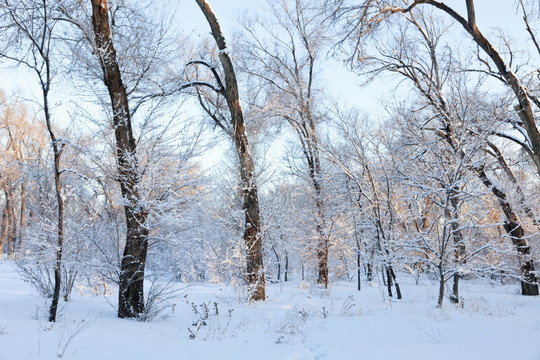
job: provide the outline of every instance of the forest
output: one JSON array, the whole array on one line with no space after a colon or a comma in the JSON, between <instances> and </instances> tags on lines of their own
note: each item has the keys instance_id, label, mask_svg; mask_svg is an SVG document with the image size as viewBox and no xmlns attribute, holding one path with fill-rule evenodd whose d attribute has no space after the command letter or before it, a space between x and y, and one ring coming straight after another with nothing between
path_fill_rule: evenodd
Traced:
<instances>
[{"instance_id":1,"label":"forest","mask_svg":"<svg viewBox=\"0 0 540 360\"><path fill-rule=\"evenodd\" d=\"M289 285L321 293L346 286L354 294L378 287L380 304L418 299L418 286L424 284L430 300L421 307L442 311L467 307L469 292L488 288L510 294L538 309L540 238L540 3L536 0L492 1L489 8L480 0L257 0L233 19L216 11L228 6L218 0L171 1L93 0L0 0L0 16L0 156L0 267L17 275L46 306L39 317L54 326L75 293L107 298L117 318L132 318L150 323L190 296L190 285L233 290L242 306L258 307L271 302L273 289ZM209 321L227 311L212 302L190 305L199 318L189 330L192 340ZM491 12L506 12L511 25L488 23ZM386 94L373 108L362 87ZM185 19L197 20L201 34L181 26ZM362 305L349 297L340 310ZM354 78L354 87L338 82L344 77ZM83 326L71 330L69 341ZM188 286L179 297L178 286Z\"/></svg>"}]
</instances>

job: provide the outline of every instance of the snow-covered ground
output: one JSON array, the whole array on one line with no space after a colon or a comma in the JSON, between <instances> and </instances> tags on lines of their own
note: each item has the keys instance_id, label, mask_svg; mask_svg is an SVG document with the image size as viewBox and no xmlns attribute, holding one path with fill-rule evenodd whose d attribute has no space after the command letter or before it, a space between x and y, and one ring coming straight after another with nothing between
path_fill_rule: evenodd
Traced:
<instances>
[{"instance_id":1,"label":"snow-covered ground","mask_svg":"<svg viewBox=\"0 0 540 360\"><path fill-rule=\"evenodd\" d=\"M501 359L540 360L540 297L520 297L517 286L494 286L463 281L461 291L464 301L456 306L446 301L442 309L435 308L437 285L425 280L417 287L412 280L401 278L404 300L389 300L381 287L365 284L361 292L356 291L354 283L338 282L328 290L296 281L283 284L269 284L267 290L269 300L263 303L249 304L242 301L241 289L217 285L199 284L193 285L179 284L174 304L151 321L143 322L115 318L114 297L83 295L76 290L68 303L62 303L58 323L47 323L48 299L43 299L27 284L21 281L12 264L5 260L0 265L0 359L54 359L62 356L66 359L153 359L381 359L494 360Z\"/></svg>"}]
</instances>

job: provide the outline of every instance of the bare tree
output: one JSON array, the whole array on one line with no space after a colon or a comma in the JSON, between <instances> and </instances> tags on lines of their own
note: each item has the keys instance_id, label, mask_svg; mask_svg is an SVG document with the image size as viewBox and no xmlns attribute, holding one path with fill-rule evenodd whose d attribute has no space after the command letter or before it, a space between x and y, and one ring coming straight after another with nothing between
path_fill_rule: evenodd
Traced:
<instances>
[{"instance_id":1,"label":"bare tree","mask_svg":"<svg viewBox=\"0 0 540 360\"><path fill-rule=\"evenodd\" d=\"M48 148L45 124L39 119L38 114L31 112L32 108L18 95L14 94L7 97L0 90L0 127L1 139L0 144L4 151L0 159L0 164L2 171L0 178L1 188L4 192L4 196L6 201L3 213L2 228L0 239L0 253L3 252L5 239L10 238L11 245L7 250L9 256L20 258L23 254L27 223L27 213L28 193L32 191L32 173L29 169L41 161L41 154Z\"/></svg>"},{"instance_id":2,"label":"bare tree","mask_svg":"<svg viewBox=\"0 0 540 360\"><path fill-rule=\"evenodd\" d=\"M55 31L57 24L54 5L47 1L23 1L13 2L6 0L0 4L1 17L7 20L0 29L2 36L8 45L0 50L0 57L13 61L26 67L37 77L42 97L40 104L44 117L53 152L55 188L56 192L57 218L57 235L56 258L54 266L54 291L50 312L49 321L54 322L56 318L62 278L62 257L64 242L64 203L62 193L61 175L62 171L60 161L66 143L61 139L57 138L52 123L51 111L49 101L51 86L53 82L54 72L52 61ZM19 39L24 44L22 48L15 47Z\"/></svg>"},{"instance_id":3,"label":"bare tree","mask_svg":"<svg viewBox=\"0 0 540 360\"><path fill-rule=\"evenodd\" d=\"M182 88L197 86L206 86L225 98L226 103L230 117L230 127L219 118L214 111L204 105L204 101L200 102L203 108L222 129L233 139L240 166L240 173L243 201L242 209L245 215L245 226L243 236L246 248L246 257L247 265L245 277L249 287L248 296L250 300L266 300L261 231L261 223L256 181L255 166L246 133L246 127L240 99L237 79L236 75L226 42L217 18L207 1L203 0L195 0L208 22L218 50L218 56L224 76L224 82L214 67L203 61L196 61L187 65L201 65L209 69L217 82L217 87L205 82L198 81L185 84ZM201 100L200 92L198 92L199 98Z\"/></svg>"},{"instance_id":4,"label":"bare tree","mask_svg":"<svg viewBox=\"0 0 540 360\"><path fill-rule=\"evenodd\" d=\"M115 227L115 234L93 244L102 250L108 240L112 249L104 250L101 258L107 265L107 275L119 285L118 317L137 317L145 315L144 278L149 246L157 239L151 239L150 228L151 224L150 213L165 205L173 185L166 179L151 184L147 182L162 162L170 158L155 158L166 146L171 153L178 150L177 155L186 150L178 159L180 164L168 165L184 171L182 164L184 156L193 156L193 144L198 142L200 133L181 139L186 128L179 130L178 109L169 108L164 112L168 97L148 96L163 90L171 80L171 69L177 56L176 33L170 22L174 15L173 9L155 8L154 2L94 1L64 1L58 7L70 40L63 42L64 49L69 55L71 74L80 85L73 91L81 93L77 97L76 110L81 118L91 122L87 128L96 133L98 138L104 140L103 146L110 148L112 156L91 155L101 144L85 152L86 160L92 164L94 174L90 176L99 190L107 199L107 218L114 223L102 225ZM95 106L97 102L101 108L102 114L96 116ZM87 109L82 103L86 98L93 102Z\"/></svg>"},{"instance_id":5,"label":"bare tree","mask_svg":"<svg viewBox=\"0 0 540 360\"><path fill-rule=\"evenodd\" d=\"M365 59L375 66L374 74L384 71L396 74L410 81L424 99L424 104L433 109L436 115L431 119L426 120L421 129L431 129L447 143L459 158L466 159L474 155L475 150L462 142L464 137L458 131L477 138L478 143L488 148L487 136L497 132L497 117L478 110L478 103L482 101L476 97L477 88L469 93L464 82L457 80L452 68L454 62L453 55L447 46L442 53L440 43L445 29L427 14L410 10L404 15L407 24L412 25L411 30L403 23L394 45L387 41L383 46L382 40L377 47L379 54ZM493 184L484 170L486 161L479 158L480 163L466 165L466 169L473 171L476 175L498 200L507 222L505 228L517 251L522 273L522 294L527 295L539 295L534 272L534 261L531 257L530 247L526 239L517 213L502 189ZM456 257L457 261L465 256L465 248L460 245L462 237L454 221L454 238L456 245ZM459 273L454 276L454 293L451 298L457 302ZM453 88L455 93L452 103L448 101L445 87ZM483 121L480 125L471 119L480 119L489 117L494 118L494 122ZM459 203L456 193L451 199L454 207ZM453 210L448 213L455 219ZM491 143L491 151L497 151L493 147ZM436 121L440 125L431 125ZM499 157L499 163L504 159ZM524 194L519 189L518 193ZM441 58L445 59L443 64Z\"/></svg>"},{"instance_id":6,"label":"bare tree","mask_svg":"<svg viewBox=\"0 0 540 360\"><path fill-rule=\"evenodd\" d=\"M103 74L103 81L108 90L112 109L118 171L118 177L124 202L124 209L127 227L126 242L121 261L119 281L119 295L118 316L122 318L127 317L136 317L144 312L144 275L148 245L148 230L147 223L148 211L141 202L139 190L140 181L139 168L136 150L137 146L133 133L128 97L123 81L111 32L108 9L108 2L104 0L92 0L92 26L94 34L95 48Z\"/></svg>"},{"instance_id":7,"label":"bare tree","mask_svg":"<svg viewBox=\"0 0 540 360\"><path fill-rule=\"evenodd\" d=\"M301 146L304 161L307 165L307 176L313 189L316 215L316 247L318 266L318 283L328 286L328 264L329 238L325 216L325 202L324 197L318 128L322 115L316 104L320 101L319 90L316 85L318 69L322 67L321 55L327 38L325 19L318 6L305 1L298 0L290 1L283 0L276 3L268 3L271 7L270 14L274 20L274 24L260 20L251 24L245 24L244 29L248 36L241 46L246 59L243 70L254 79L258 79L266 90L266 95L261 106L273 116L282 119L291 126Z\"/></svg>"},{"instance_id":8,"label":"bare tree","mask_svg":"<svg viewBox=\"0 0 540 360\"><path fill-rule=\"evenodd\" d=\"M366 0L354 5L346 5L344 0L328 0L327 4L334 17L338 19L340 15L349 14L356 11L359 15L346 22L343 43L347 39L352 41L354 48L351 59L364 61L365 46L368 37L372 36L376 30L382 28L393 15L398 14L407 15L419 6L429 6L445 13L458 23L472 38L474 42L484 53L487 59L482 58L479 54L479 61L487 68L481 72L490 74L508 86L512 92L517 103L515 108L520 120L511 122L514 128L525 136L522 141L512 136L504 136L520 145L529 155L536 167L537 172L540 176L540 135L533 105L540 109L540 101L533 91L528 88L524 80L512 68L513 55L507 61L498 48L488 39L477 26L474 0L465 0L467 15L463 16L450 6L441 1L433 0L419 0L403 2L391 0ZM537 44L535 33L531 28L524 1L519 1L521 6L527 31L534 43ZM513 54L511 48L509 53Z\"/></svg>"},{"instance_id":9,"label":"bare tree","mask_svg":"<svg viewBox=\"0 0 540 360\"><path fill-rule=\"evenodd\" d=\"M393 296L392 286L395 286L397 298L401 299L402 295L393 263L395 256L393 245L400 236L402 224L401 216L398 210L400 206L398 199L400 190L395 177L395 172L391 167L391 162L386 161L382 133L371 128L369 136L367 130L361 128L362 122L357 111L344 112L339 110L336 114L336 128L344 143L340 147L337 143L326 145L325 154L347 178L348 185L346 190L353 199L355 216L353 216L354 232L357 249L357 256L360 251L359 236L357 227L362 228L363 236L374 240L365 240L364 246L369 252L368 272L372 272L374 257L379 259L384 281L387 287L388 295ZM371 281L372 274L368 274L368 280Z\"/></svg>"}]
</instances>

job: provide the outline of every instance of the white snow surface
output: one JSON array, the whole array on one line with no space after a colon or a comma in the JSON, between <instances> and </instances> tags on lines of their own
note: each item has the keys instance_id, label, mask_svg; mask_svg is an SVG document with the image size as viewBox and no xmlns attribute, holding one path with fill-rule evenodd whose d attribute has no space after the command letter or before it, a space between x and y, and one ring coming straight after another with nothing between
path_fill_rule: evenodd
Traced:
<instances>
[{"instance_id":1,"label":"white snow surface","mask_svg":"<svg viewBox=\"0 0 540 360\"><path fill-rule=\"evenodd\" d=\"M540 360L540 298L520 296L518 285L495 285L461 280L462 304L452 305L446 299L442 309L436 308L437 283L424 279L418 286L405 275L400 276L404 300L389 299L385 294L385 288L364 282L362 292L355 291L355 281L334 283L328 290L296 281L267 285L268 301L251 304L244 302L242 291L231 286L208 284L173 284L179 290L170 306L153 320L145 322L117 318L115 309L116 295L96 296L83 289L75 289L69 302L61 302L58 320L54 325L46 320L50 300L41 297L27 284L21 280L12 263L3 260L0 264L0 360L31 359L136 359L296 359L381 359L494 360L501 359ZM205 319L203 303L208 305L208 317ZM191 340L189 327L196 337Z\"/></svg>"}]
</instances>

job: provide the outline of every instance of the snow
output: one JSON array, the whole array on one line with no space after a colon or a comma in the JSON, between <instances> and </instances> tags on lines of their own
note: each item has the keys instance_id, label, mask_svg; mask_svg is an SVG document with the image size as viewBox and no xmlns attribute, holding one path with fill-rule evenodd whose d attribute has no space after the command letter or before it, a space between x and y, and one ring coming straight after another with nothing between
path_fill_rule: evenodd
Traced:
<instances>
[{"instance_id":1,"label":"snow","mask_svg":"<svg viewBox=\"0 0 540 360\"><path fill-rule=\"evenodd\" d=\"M263 303L248 304L242 300L243 289L230 286L209 284L177 284L178 292L173 306L166 309L152 321L143 322L116 318L115 293L107 297L90 295L85 291L75 291L69 303L62 302L58 323L48 323L46 315L50 300L39 297L28 284L23 283L9 260L0 263L0 360L31 359L57 359L61 353L65 359L334 359L461 359L507 359L540 360L540 297L520 297L517 285L494 285L462 280L462 304L454 305L446 301L441 310L436 308L437 284L424 278L417 287L413 279L402 275L403 300L388 299L382 287L364 282L362 292L355 291L355 282L336 282L328 291L312 284L300 288L300 281L267 285L269 299Z\"/></svg>"}]
</instances>

